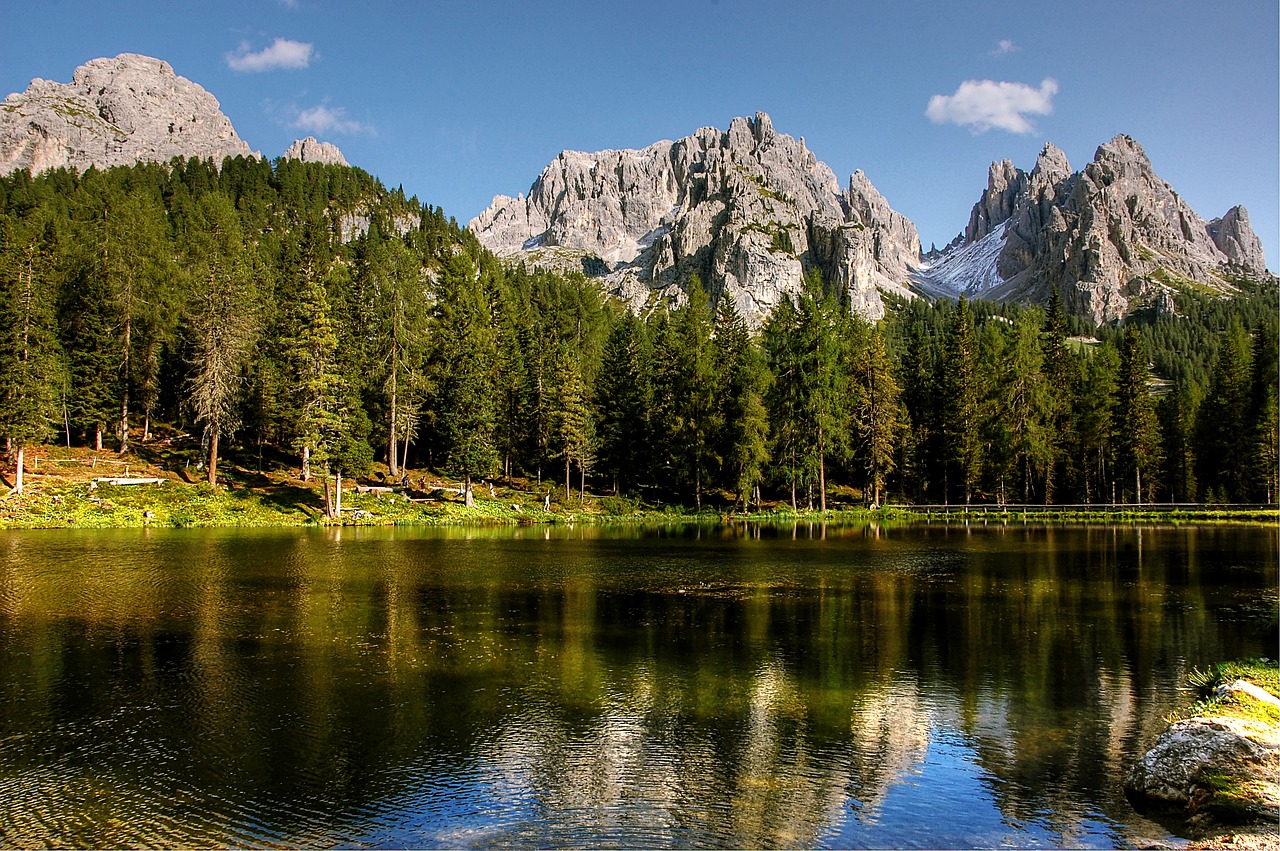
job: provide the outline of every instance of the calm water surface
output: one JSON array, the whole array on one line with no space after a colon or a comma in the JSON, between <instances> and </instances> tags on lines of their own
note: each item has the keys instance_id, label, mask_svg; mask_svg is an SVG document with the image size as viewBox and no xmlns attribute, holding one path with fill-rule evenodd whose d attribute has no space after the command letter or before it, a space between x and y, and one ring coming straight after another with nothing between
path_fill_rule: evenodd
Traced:
<instances>
[{"instance_id":1,"label":"calm water surface","mask_svg":"<svg viewBox=\"0 0 1280 851\"><path fill-rule=\"evenodd\" d=\"M1160 716L1189 701L1186 671L1219 659L1276 652L1267 630L1277 611L1276 528L967 527L951 526L524 530L200 530L0 532L0 846L181 846L608 847L1112 847L1171 835L1133 812L1120 791L1122 775L1164 726Z\"/></svg>"}]
</instances>

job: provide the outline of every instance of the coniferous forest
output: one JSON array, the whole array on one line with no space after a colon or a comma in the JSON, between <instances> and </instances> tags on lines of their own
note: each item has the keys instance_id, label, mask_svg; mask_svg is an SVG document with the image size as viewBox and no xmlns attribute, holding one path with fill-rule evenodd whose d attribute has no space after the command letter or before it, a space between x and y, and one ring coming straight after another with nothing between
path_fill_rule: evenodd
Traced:
<instances>
[{"instance_id":1,"label":"coniferous forest","mask_svg":"<svg viewBox=\"0 0 1280 851\"><path fill-rule=\"evenodd\" d=\"M766 501L801 508L856 504L1274 502L1277 498L1277 296L1275 281L1240 281L1241 294L1226 300L1188 291L1178 296L1178 313L1137 313L1121 326L1098 327L1064 313L1056 297L1048 309L988 303L897 301L876 325L860 319L813 273L795 302L783 302L759 332L751 332L726 298L717 305L695 276L682 306L655 303L640 317L609 301L588 278L508 265L485 250L456 221L351 167L241 158L29 175L21 170L0 180L0 426L11 471L27 448L54 441L125 453L162 426L198 441L209 483L217 483L219 457L231 450L291 468L303 481L324 475L363 476L380 463L392 479L426 468L465 482L516 477L558 482L570 499L587 490L700 508L757 507Z\"/></svg>"}]
</instances>

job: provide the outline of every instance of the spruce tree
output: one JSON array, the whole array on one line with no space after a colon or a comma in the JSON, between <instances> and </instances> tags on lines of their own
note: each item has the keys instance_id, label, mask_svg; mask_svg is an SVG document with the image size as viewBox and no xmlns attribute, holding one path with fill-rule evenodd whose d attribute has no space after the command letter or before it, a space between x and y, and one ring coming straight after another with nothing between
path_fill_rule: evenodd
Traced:
<instances>
[{"instance_id":1,"label":"spruce tree","mask_svg":"<svg viewBox=\"0 0 1280 851\"><path fill-rule=\"evenodd\" d=\"M1149 374L1147 349L1137 327L1129 324L1125 330L1120 357L1120 367L1116 398L1114 428L1118 475L1122 483L1121 490L1131 496L1135 503L1149 502L1156 489L1156 480L1162 459L1159 425L1148 381Z\"/></svg>"},{"instance_id":2,"label":"spruce tree","mask_svg":"<svg viewBox=\"0 0 1280 851\"><path fill-rule=\"evenodd\" d=\"M941 397L939 431L944 484L943 493L949 503L953 491L962 494L966 505L971 501L981 470L979 423L980 419L977 367L977 345L972 313L966 299L962 296L954 310L946 333L943 351L937 363L938 375L936 380Z\"/></svg>"},{"instance_id":3,"label":"spruce tree","mask_svg":"<svg viewBox=\"0 0 1280 851\"><path fill-rule=\"evenodd\" d=\"M472 485L475 480L491 472L497 459L495 446L496 410L494 365L496 361L495 335L486 295L470 257L459 252L448 260L440 275L431 333L432 355L435 372L435 420L445 447L446 467L462 479L466 505L472 505Z\"/></svg>"},{"instance_id":4,"label":"spruce tree","mask_svg":"<svg viewBox=\"0 0 1280 851\"><path fill-rule=\"evenodd\" d=\"M52 231L41 218L18 223L0 214L0 435L7 439L14 452L15 474L13 493L23 494L25 449L45 441L50 431L50 422L56 416L59 360L54 313L53 266L51 253Z\"/></svg>"},{"instance_id":5,"label":"spruce tree","mask_svg":"<svg viewBox=\"0 0 1280 851\"><path fill-rule=\"evenodd\" d=\"M610 476L616 493L625 493L640 484L647 470L652 466L651 423L654 390L652 354L646 325L628 310L614 324L605 345L600 372L595 387L595 407L598 412L598 461L601 471Z\"/></svg>"},{"instance_id":6,"label":"spruce tree","mask_svg":"<svg viewBox=\"0 0 1280 851\"><path fill-rule=\"evenodd\" d=\"M880 331L871 327L864 336L865 343L858 347L853 365L853 375L858 388L854 421L857 451L874 507L881 504L886 478L895 468L899 437L903 428L903 412L900 389Z\"/></svg>"},{"instance_id":7,"label":"spruce tree","mask_svg":"<svg viewBox=\"0 0 1280 851\"><path fill-rule=\"evenodd\" d=\"M722 460L725 486L736 494L739 507L744 511L758 492L769 456L767 411L764 403L770 378L760 348L751 337L731 298L722 295L717 310L715 328L715 359L724 380L721 396L720 433L717 437L716 453Z\"/></svg>"},{"instance_id":8,"label":"spruce tree","mask_svg":"<svg viewBox=\"0 0 1280 851\"><path fill-rule=\"evenodd\" d=\"M1219 345L1206 395L1200 408L1197 432L1198 464L1197 477L1201 486L1211 489L1224 502L1248 500L1253 484L1250 470L1253 460L1255 430L1251 410L1251 398L1253 386L1252 349L1249 337L1237 317L1233 318Z\"/></svg>"}]
</instances>

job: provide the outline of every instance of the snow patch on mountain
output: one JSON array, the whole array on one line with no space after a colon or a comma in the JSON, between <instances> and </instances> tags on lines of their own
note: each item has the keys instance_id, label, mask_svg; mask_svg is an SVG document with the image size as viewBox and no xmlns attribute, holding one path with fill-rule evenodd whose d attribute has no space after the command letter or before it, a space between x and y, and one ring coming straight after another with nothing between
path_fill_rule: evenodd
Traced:
<instances>
[{"instance_id":1,"label":"snow patch on mountain","mask_svg":"<svg viewBox=\"0 0 1280 851\"><path fill-rule=\"evenodd\" d=\"M937 259L923 264L918 272L913 274L913 282L922 290L933 295L980 297L1004 283L998 271L998 262L1010 223L1006 222L979 240L958 246L947 252Z\"/></svg>"}]
</instances>

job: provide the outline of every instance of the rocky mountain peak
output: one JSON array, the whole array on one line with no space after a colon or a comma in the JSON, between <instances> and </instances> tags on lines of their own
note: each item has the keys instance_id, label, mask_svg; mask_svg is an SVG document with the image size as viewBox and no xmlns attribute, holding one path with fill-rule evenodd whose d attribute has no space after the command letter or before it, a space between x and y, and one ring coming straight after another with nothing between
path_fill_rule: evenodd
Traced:
<instances>
[{"instance_id":1,"label":"rocky mountain peak","mask_svg":"<svg viewBox=\"0 0 1280 851\"><path fill-rule=\"evenodd\" d=\"M10 94L0 106L0 174L22 168L33 173L62 166L83 170L91 166L102 168L145 161L165 162L176 156L211 158L219 162L226 156L251 155L250 147L238 137L215 97L197 84L176 74L168 62L150 57L127 53L110 58L97 58L75 69L70 84L34 79L25 92Z\"/></svg>"},{"instance_id":2,"label":"rocky mountain peak","mask_svg":"<svg viewBox=\"0 0 1280 851\"><path fill-rule=\"evenodd\" d=\"M282 155L284 159L344 166L349 165L339 148L331 143L319 141L313 137L309 136L303 139L295 140Z\"/></svg>"},{"instance_id":3,"label":"rocky mountain peak","mask_svg":"<svg viewBox=\"0 0 1280 851\"><path fill-rule=\"evenodd\" d=\"M1074 174L1063 151L1047 143L1029 175L1005 161L991 165L988 186L973 209L963 241L928 259L928 267L914 277L918 286L928 292L1044 302L1056 286L1070 308L1099 322L1116 319L1139 307L1163 305L1181 289L1232 291L1231 274L1267 275L1260 243L1249 225L1247 213L1238 207L1209 223L1200 218L1172 188L1157 175L1142 145L1123 133L1098 148L1093 161Z\"/></svg>"},{"instance_id":4,"label":"rocky mountain peak","mask_svg":"<svg viewBox=\"0 0 1280 851\"><path fill-rule=\"evenodd\" d=\"M1032 180L1040 185L1050 186L1055 185L1070 176L1072 172L1069 161L1065 153L1051 142L1046 142L1039 155L1036 163L1031 173Z\"/></svg>"},{"instance_id":5,"label":"rocky mountain peak","mask_svg":"<svg viewBox=\"0 0 1280 851\"><path fill-rule=\"evenodd\" d=\"M1233 264L1254 271L1266 268L1261 242L1251 227L1247 211L1242 205L1233 206L1223 217L1211 220L1208 224L1208 231L1216 246Z\"/></svg>"},{"instance_id":6,"label":"rocky mountain peak","mask_svg":"<svg viewBox=\"0 0 1280 851\"><path fill-rule=\"evenodd\" d=\"M818 268L829 282L846 290L855 308L872 317L883 313L880 290L906 292L908 270L919 264L919 241L913 224L893 210L862 172L856 173L843 193L831 169L815 157L801 141L776 131L767 113L757 112L753 118L735 117L724 132L707 126L677 141L660 141L640 150L564 152L545 168L525 196L500 196L468 226L496 254L554 267L584 270L598 277L605 288L641 310L654 298L682 301L682 285L696 272L715 298L730 297L748 322L759 325L781 298L799 292L806 268Z\"/></svg>"}]
</instances>

